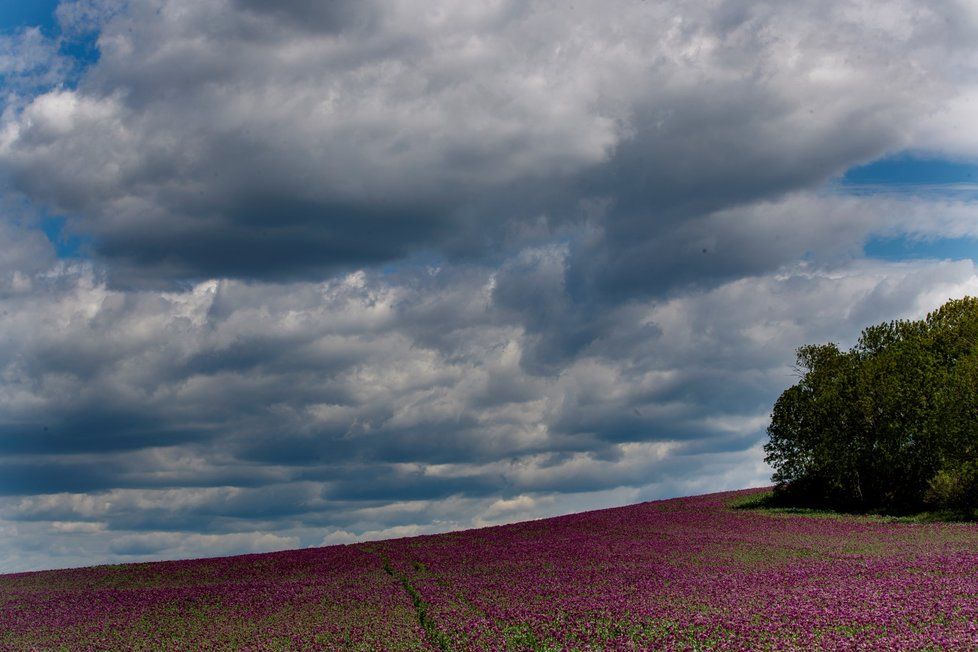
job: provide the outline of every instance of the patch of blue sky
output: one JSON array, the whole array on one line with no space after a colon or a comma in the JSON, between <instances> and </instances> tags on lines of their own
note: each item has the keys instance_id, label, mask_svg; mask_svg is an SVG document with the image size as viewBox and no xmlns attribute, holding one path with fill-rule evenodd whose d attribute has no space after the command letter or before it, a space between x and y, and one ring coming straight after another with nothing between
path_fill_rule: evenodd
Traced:
<instances>
[{"instance_id":1,"label":"patch of blue sky","mask_svg":"<svg viewBox=\"0 0 978 652\"><path fill-rule=\"evenodd\" d=\"M886 194L909 195L969 202L978 200L978 162L928 157L905 152L883 158L865 165L852 168L833 184L833 190L847 194L867 195ZM899 233L883 235L872 235L862 244L865 257L890 261L929 259L936 260L978 260L978 238L969 236L957 237L923 237L919 234Z\"/></svg>"},{"instance_id":2,"label":"patch of blue sky","mask_svg":"<svg viewBox=\"0 0 978 652\"><path fill-rule=\"evenodd\" d=\"M55 13L60 0L0 0L0 35L15 35L26 29L38 28L45 37L57 43L60 54L73 60L74 64L64 70L70 77L60 80L60 86L72 87L76 84L84 69L98 61L98 50L96 44L97 34L74 34L69 38L63 35ZM34 227L43 231L61 258L71 258L84 257L87 239L72 233L66 227L66 218L42 213L32 220ZM44 87L27 87L28 92L44 92ZM9 80L0 72L0 86Z\"/></svg>"},{"instance_id":3,"label":"patch of blue sky","mask_svg":"<svg viewBox=\"0 0 978 652\"><path fill-rule=\"evenodd\" d=\"M29 28L37 27L45 37L57 40L59 54L74 61L74 74L68 79L63 80L66 86L74 86L84 69L97 62L99 58L99 52L97 46L97 33L88 33L64 35L55 13L60 0L0 0L0 34L14 34Z\"/></svg>"},{"instance_id":4,"label":"patch of blue sky","mask_svg":"<svg viewBox=\"0 0 978 652\"><path fill-rule=\"evenodd\" d=\"M58 30L58 25L54 13L59 0L3 0L0 4L0 31L8 33L17 31L26 27L40 27L43 32L50 36L55 34Z\"/></svg>"},{"instance_id":5,"label":"patch of blue sky","mask_svg":"<svg viewBox=\"0 0 978 652\"><path fill-rule=\"evenodd\" d=\"M966 237L944 238L945 237L923 238L908 235L896 236L872 236L864 243L863 250L865 255L870 258L891 261L900 261L926 259L945 260L960 260L969 259L978 261L978 238Z\"/></svg>"},{"instance_id":6,"label":"patch of blue sky","mask_svg":"<svg viewBox=\"0 0 978 652\"><path fill-rule=\"evenodd\" d=\"M59 53L64 56L69 57L75 61L79 75L76 75L72 80L68 80L68 85L74 85L77 81L77 77L88 67L98 62L99 56L99 51L97 45L97 34L92 33L69 39L62 39L59 45Z\"/></svg>"},{"instance_id":7,"label":"patch of blue sky","mask_svg":"<svg viewBox=\"0 0 978 652\"><path fill-rule=\"evenodd\" d=\"M947 195L961 199L978 198L978 161L963 161L921 156L910 153L901 153L849 169L834 185L835 190L845 193L866 195L879 193L892 194Z\"/></svg>"},{"instance_id":8,"label":"patch of blue sky","mask_svg":"<svg viewBox=\"0 0 978 652\"><path fill-rule=\"evenodd\" d=\"M83 236L73 233L66 227L67 221L64 217L45 215L38 221L38 226L44 233L53 246L58 257L62 259L71 258L86 258L85 247L89 240Z\"/></svg>"}]
</instances>

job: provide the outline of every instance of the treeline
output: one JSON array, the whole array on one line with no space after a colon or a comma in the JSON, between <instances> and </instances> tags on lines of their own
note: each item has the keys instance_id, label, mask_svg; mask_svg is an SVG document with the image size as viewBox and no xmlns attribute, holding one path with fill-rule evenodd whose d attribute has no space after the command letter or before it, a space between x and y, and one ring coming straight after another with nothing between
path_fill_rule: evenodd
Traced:
<instances>
[{"instance_id":1,"label":"treeline","mask_svg":"<svg viewBox=\"0 0 978 652\"><path fill-rule=\"evenodd\" d=\"M867 327L852 350L842 352L834 343L802 346L796 353L800 381L783 392L774 406L765 449L767 462L775 469L776 498L785 503L855 511L911 512L926 509L947 509L974 514L978 501L978 299L969 297L950 301L920 321L901 320Z\"/></svg>"}]
</instances>

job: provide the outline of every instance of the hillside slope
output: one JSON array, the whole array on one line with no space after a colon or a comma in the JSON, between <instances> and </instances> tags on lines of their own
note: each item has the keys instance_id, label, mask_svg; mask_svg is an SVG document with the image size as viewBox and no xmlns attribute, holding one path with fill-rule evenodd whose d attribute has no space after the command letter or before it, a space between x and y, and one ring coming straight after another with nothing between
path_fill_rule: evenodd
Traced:
<instances>
[{"instance_id":1,"label":"hillside slope","mask_svg":"<svg viewBox=\"0 0 978 652\"><path fill-rule=\"evenodd\" d=\"M214 559L122 565L0 576L0 649L139 650L245 649L249 650L718 649L978 649L978 526L951 524L898 524L863 518L823 518L781 515L730 508L730 503L757 490L653 502L478 530L353 545Z\"/></svg>"}]
</instances>

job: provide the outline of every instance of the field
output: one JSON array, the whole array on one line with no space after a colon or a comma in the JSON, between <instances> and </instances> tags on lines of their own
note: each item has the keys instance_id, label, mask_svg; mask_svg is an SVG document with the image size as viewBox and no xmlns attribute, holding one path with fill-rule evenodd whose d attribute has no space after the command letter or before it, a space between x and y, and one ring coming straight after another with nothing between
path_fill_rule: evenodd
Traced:
<instances>
[{"instance_id":1,"label":"field","mask_svg":"<svg viewBox=\"0 0 978 652\"><path fill-rule=\"evenodd\" d=\"M884 519L787 514L734 507L757 493L753 490L654 502L498 527L362 544L204 560L121 565L0 576L0 650L660 650L911 650L978 649L978 525L888 522Z\"/></svg>"}]
</instances>

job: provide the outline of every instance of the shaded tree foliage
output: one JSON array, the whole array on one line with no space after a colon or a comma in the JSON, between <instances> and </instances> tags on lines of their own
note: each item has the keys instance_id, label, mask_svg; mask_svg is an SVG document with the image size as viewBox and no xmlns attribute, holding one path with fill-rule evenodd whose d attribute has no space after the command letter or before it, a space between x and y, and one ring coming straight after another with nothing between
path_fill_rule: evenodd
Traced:
<instances>
[{"instance_id":1,"label":"shaded tree foliage","mask_svg":"<svg viewBox=\"0 0 978 652\"><path fill-rule=\"evenodd\" d=\"M967 297L950 301L921 320L897 320L866 328L852 350L842 352L835 344L807 345L797 349L798 383L785 390L774 405L765 448L767 462L773 466L778 495L789 502L851 510L913 511L927 507L972 510L978 507L978 298Z\"/></svg>"}]
</instances>

